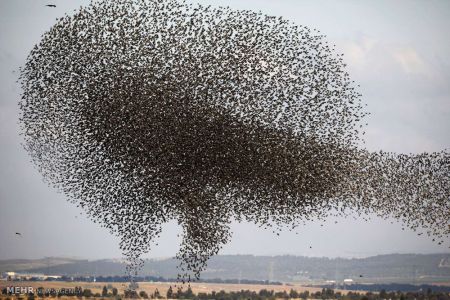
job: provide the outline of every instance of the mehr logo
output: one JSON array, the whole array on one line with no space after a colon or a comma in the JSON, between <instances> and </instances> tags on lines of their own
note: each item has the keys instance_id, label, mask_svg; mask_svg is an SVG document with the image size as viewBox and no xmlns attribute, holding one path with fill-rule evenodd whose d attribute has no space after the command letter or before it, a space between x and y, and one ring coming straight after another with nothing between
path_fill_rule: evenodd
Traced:
<instances>
[{"instance_id":1,"label":"mehr logo","mask_svg":"<svg viewBox=\"0 0 450 300\"><path fill-rule=\"evenodd\" d=\"M6 287L6 294L34 294L34 289L33 287L17 286L8 286L10 287Z\"/></svg>"},{"instance_id":2,"label":"mehr logo","mask_svg":"<svg viewBox=\"0 0 450 300\"><path fill-rule=\"evenodd\" d=\"M56 289L52 288L46 288L48 289L40 288L34 289L33 287L19 286L9 286L1 289L2 293L3 294L11 295L32 294L40 296L45 295L64 295L69 296L82 294L82 287Z\"/></svg>"}]
</instances>

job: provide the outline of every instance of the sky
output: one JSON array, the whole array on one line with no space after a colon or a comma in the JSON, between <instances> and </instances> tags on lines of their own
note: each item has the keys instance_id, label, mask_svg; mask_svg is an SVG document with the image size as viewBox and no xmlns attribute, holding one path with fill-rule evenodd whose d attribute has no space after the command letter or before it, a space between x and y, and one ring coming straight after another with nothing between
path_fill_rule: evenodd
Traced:
<instances>
[{"instance_id":1,"label":"sky","mask_svg":"<svg viewBox=\"0 0 450 300\"><path fill-rule=\"evenodd\" d=\"M371 114L367 119L365 147L373 151L382 150L403 153L416 153L450 149L450 24L450 1L334 1L312 0L195 0L202 4L260 11L269 15L282 16L299 24L320 30L331 44L336 44L338 52L343 53L351 78L361 85L360 90ZM121 257L118 238L110 235L108 231L86 218L76 206L67 202L64 196L46 184L31 163L29 157L23 148L18 123L18 102L22 93L17 81L19 67L23 65L29 52L58 17L68 14L90 1L0 0L0 259L58 256L94 259ZM294 232L284 231L279 236L247 223L232 225L233 239L221 250L220 254L278 255L283 254L337 257L362 257L392 253L436 253L449 252L450 240L440 246L424 235L420 236L410 230L402 230L401 224L373 216L367 222L360 218L329 218L325 223L311 222ZM173 222L166 225L158 244L146 257L173 257L178 250L180 228ZM50 3L56 4L56 8L45 7Z\"/></svg>"}]
</instances>

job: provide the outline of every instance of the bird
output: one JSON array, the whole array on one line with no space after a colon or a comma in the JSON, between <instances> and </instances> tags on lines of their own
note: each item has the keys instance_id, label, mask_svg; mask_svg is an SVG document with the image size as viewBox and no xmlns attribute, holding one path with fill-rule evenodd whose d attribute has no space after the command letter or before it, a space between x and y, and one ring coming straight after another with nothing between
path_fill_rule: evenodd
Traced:
<instances>
[{"instance_id":1,"label":"bird","mask_svg":"<svg viewBox=\"0 0 450 300\"><path fill-rule=\"evenodd\" d=\"M44 6L55 8L57 6L53 4L48 4Z\"/></svg>"},{"instance_id":2,"label":"bird","mask_svg":"<svg viewBox=\"0 0 450 300\"><path fill-rule=\"evenodd\" d=\"M16 232L15 234L21 237L22 237L22 234L20 232Z\"/></svg>"}]
</instances>

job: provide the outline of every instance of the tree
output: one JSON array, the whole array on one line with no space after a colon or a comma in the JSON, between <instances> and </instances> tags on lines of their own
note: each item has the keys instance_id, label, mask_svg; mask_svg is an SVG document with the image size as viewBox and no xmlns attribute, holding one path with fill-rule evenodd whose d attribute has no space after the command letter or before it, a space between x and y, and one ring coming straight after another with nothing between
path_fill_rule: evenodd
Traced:
<instances>
[{"instance_id":1,"label":"tree","mask_svg":"<svg viewBox=\"0 0 450 300\"><path fill-rule=\"evenodd\" d=\"M322 299L331 299L335 298L334 295L334 290L329 288L325 288L327 289L322 289L322 296L321 294Z\"/></svg>"},{"instance_id":2,"label":"tree","mask_svg":"<svg viewBox=\"0 0 450 300\"><path fill-rule=\"evenodd\" d=\"M290 298L295 298L293 299L298 298L299 298L298 292L293 289L291 289L289 295Z\"/></svg>"},{"instance_id":3,"label":"tree","mask_svg":"<svg viewBox=\"0 0 450 300\"><path fill-rule=\"evenodd\" d=\"M169 286L169 290L168 288L166 295L167 299L172 299L173 297L173 291L172 286Z\"/></svg>"},{"instance_id":4,"label":"tree","mask_svg":"<svg viewBox=\"0 0 450 300\"><path fill-rule=\"evenodd\" d=\"M277 299L286 299L290 298L288 293L284 290L279 292L274 293L274 297Z\"/></svg>"},{"instance_id":5,"label":"tree","mask_svg":"<svg viewBox=\"0 0 450 300\"><path fill-rule=\"evenodd\" d=\"M144 291L140 291L139 294L140 297L144 299L148 299L149 298L147 293Z\"/></svg>"},{"instance_id":6,"label":"tree","mask_svg":"<svg viewBox=\"0 0 450 300\"><path fill-rule=\"evenodd\" d=\"M194 295L192 290L190 286L189 286L186 292L185 293L185 298L192 299Z\"/></svg>"},{"instance_id":7,"label":"tree","mask_svg":"<svg viewBox=\"0 0 450 300\"><path fill-rule=\"evenodd\" d=\"M273 296L273 290L272 290L263 289L259 291L259 296L264 298L268 298Z\"/></svg>"},{"instance_id":8,"label":"tree","mask_svg":"<svg viewBox=\"0 0 450 300\"><path fill-rule=\"evenodd\" d=\"M309 291L304 291L300 297L303 299L307 299L310 295Z\"/></svg>"},{"instance_id":9,"label":"tree","mask_svg":"<svg viewBox=\"0 0 450 300\"><path fill-rule=\"evenodd\" d=\"M108 290L106 286L104 286L102 290L102 296L105 297L107 296L108 292Z\"/></svg>"},{"instance_id":10,"label":"tree","mask_svg":"<svg viewBox=\"0 0 450 300\"><path fill-rule=\"evenodd\" d=\"M139 298L139 297L136 291L134 290L130 290L128 289L124 291L124 298L128 298L133 299Z\"/></svg>"},{"instance_id":11,"label":"tree","mask_svg":"<svg viewBox=\"0 0 450 300\"><path fill-rule=\"evenodd\" d=\"M84 289L83 292L83 296L88 298L89 297L93 296L92 295L92 293L90 289Z\"/></svg>"}]
</instances>

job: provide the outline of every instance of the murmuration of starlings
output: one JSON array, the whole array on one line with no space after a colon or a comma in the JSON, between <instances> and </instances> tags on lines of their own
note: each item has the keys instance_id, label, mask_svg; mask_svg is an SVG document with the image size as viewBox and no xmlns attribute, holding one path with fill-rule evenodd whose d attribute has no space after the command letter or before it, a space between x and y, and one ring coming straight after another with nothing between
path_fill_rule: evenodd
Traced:
<instances>
[{"instance_id":1,"label":"murmuration of starlings","mask_svg":"<svg viewBox=\"0 0 450 300\"><path fill-rule=\"evenodd\" d=\"M357 86L350 78L343 59L319 32L281 18L257 12L190 4L173 0L102 0L95 1L58 20L31 51L21 71L19 80L23 91L20 103L20 124L26 150L46 181L83 209L89 217L120 237L120 247L128 261L128 270L132 277L143 264L142 256L160 234L162 224L174 219L183 227L183 236L177 257L180 262L178 280L184 282L198 279L210 259L230 240L230 222L248 221L272 230L294 229L308 221L323 220L330 216L371 215L397 219L411 229L425 232L441 244L450 235L450 155L447 151L406 155L386 152L369 152L363 145L366 112Z\"/></svg>"}]
</instances>

